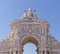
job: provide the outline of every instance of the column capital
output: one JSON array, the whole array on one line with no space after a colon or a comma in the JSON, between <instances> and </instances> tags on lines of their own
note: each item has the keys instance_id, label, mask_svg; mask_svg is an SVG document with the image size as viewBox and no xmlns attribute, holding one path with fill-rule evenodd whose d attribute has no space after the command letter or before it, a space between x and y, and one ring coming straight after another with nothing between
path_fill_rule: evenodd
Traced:
<instances>
[{"instance_id":1,"label":"column capital","mask_svg":"<svg viewBox=\"0 0 60 54\"><path fill-rule=\"evenodd\" d=\"M41 45L38 45L37 48L41 48Z\"/></svg>"}]
</instances>

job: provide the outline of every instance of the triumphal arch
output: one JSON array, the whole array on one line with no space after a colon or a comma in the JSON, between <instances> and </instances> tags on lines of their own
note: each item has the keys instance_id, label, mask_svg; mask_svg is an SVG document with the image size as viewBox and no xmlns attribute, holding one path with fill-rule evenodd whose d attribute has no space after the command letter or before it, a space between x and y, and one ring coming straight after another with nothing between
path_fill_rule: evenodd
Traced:
<instances>
[{"instance_id":1,"label":"triumphal arch","mask_svg":"<svg viewBox=\"0 0 60 54\"><path fill-rule=\"evenodd\" d=\"M20 17L22 18L14 21L10 24L11 28L11 33L1 42L0 43L0 54L23 54L23 46L27 43L32 43L36 45L37 49L36 52L37 50L37 54L60 54L60 42L58 41L53 37L52 36L49 32L50 25L49 24L46 20L39 20L35 12L31 10L33 9L29 8L23 15L24 16Z\"/></svg>"}]
</instances>

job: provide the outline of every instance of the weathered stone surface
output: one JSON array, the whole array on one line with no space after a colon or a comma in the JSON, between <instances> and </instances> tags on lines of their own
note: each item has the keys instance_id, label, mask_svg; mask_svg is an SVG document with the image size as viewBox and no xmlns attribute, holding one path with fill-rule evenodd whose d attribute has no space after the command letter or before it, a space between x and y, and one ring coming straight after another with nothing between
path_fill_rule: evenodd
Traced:
<instances>
[{"instance_id":1,"label":"weathered stone surface","mask_svg":"<svg viewBox=\"0 0 60 54\"><path fill-rule=\"evenodd\" d=\"M60 42L58 41L53 37L49 34L49 30L50 26L48 22L45 20L40 20L39 22L37 15L33 12L31 8L29 8L29 10L25 13L24 14L21 18L21 20L16 20L12 23L11 24L11 34L6 37L1 43L0 41L0 54L13 54L11 53L18 54L23 54L23 48L24 44L29 43L30 43L30 42L35 44L37 48L37 53L40 54L44 54L42 53L47 54L47 53L50 54L60 54Z\"/></svg>"}]
</instances>

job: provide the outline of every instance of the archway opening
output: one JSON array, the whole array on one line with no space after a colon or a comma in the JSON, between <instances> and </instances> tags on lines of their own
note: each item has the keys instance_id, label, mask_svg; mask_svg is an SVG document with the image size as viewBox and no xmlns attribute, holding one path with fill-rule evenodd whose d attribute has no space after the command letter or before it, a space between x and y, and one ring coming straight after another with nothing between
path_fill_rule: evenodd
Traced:
<instances>
[{"instance_id":1,"label":"archway opening","mask_svg":"<svg viewBox=\"0 0 60 54\"><path fill-rule=\"evenodd\" d=\"M37 48L35 44L31 43L26 43L23 48L24 51L23 54L37 54L36 49L37 51Z\"/></svg>"},{"instance_id":2,"label":"archway opening","mask_svg":"<svg viewBox=\"0 0 60 54\"><path fill-rule=\"evenodd\" d=\"M39 45L37 39L36 38L32 36L28 36L28 37L23 38L21 42L21 43L23 47L23 54L37 54L38 53L37 49L38 50L37 46Z\"/></svg>"}]
</instances>

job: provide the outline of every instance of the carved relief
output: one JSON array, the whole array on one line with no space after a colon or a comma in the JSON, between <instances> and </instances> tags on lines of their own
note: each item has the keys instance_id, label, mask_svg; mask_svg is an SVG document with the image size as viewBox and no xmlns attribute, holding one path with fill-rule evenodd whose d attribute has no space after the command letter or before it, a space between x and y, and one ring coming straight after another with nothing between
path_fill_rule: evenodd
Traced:
<instances>
[{"instance_id":1,"label":"carved relief","mask_svg":"<svg viewBox=\"0 0 60 54\"><path fill-rule=\"evenodd\" d=\"M23 15L21 20L18 20L14 21L11 25L11 33L8 38L7 38L0 43L0 52L6 52L4 53L8 52L9 54L13 53L14 54L15 53L16 54L16 49L18 53L19 54L23 54L23 46L24 44L29 42L33 43L37 45L37 53L40 54L47 54L48 51L50 53L48 54L52 53L53 54L57 54L53 52L58 52L58 54L60 54L60 42L59 42L54 38L50 35L49 35L48 31L49 33L49 23L46 21L45 20L39 21L37 15L36 16L35 12L31 11L33 10L29 8L29 10ZM4 54L2 53L0 53L0 54ZM10 50L7 50L8 49Z\"/></svg>"}]
</instances>

